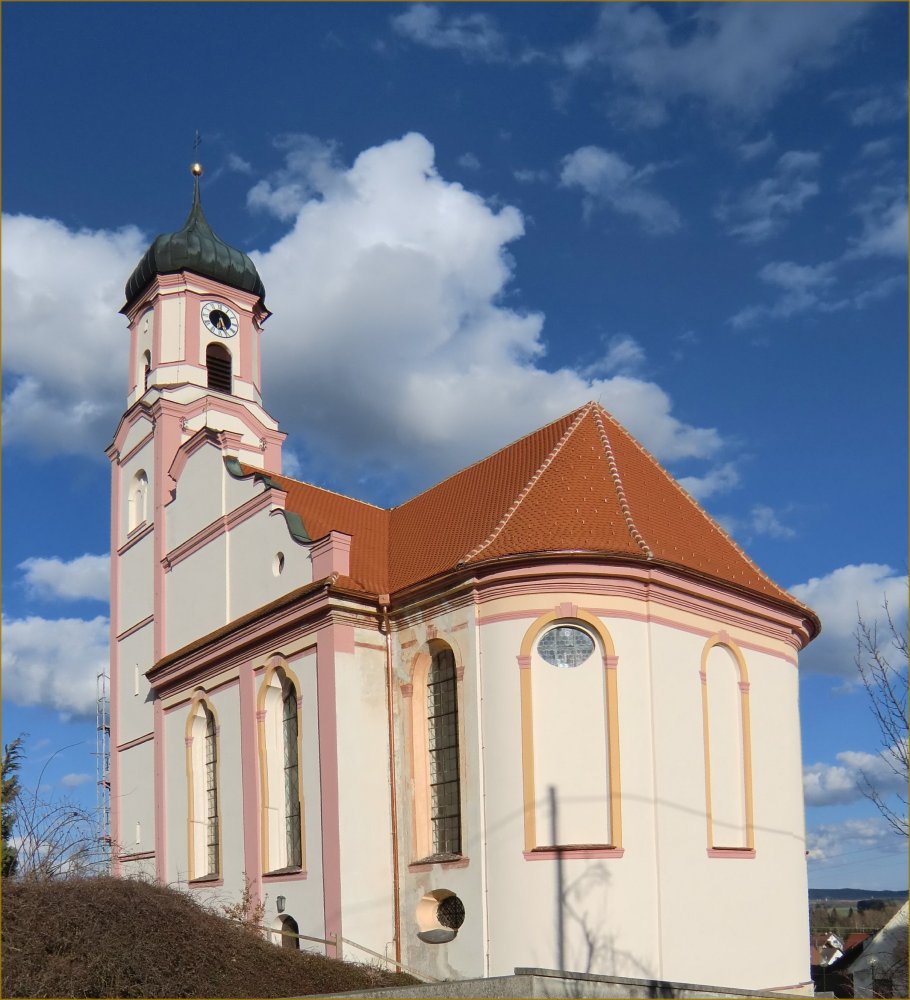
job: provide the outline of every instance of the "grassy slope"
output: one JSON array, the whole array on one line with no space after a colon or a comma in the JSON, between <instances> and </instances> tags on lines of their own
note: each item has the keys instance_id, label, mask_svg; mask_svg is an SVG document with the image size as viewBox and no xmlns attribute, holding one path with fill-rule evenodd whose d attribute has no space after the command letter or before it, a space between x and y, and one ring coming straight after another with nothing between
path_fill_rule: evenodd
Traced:
<instances>
[{"instance_id":1,"label":"grassy slope","mask_svg":"<svg viewBox=\"0 0 910 1000\"><path fill-rule=\"evenodd\" d=\"M357 990L415 982L411 977L332 960L309 952L278 948L242 926L204 909L183 893L146 882L105 878L42 882L16 882L4 879L2 903L2 997L285 997Z\"/></svg>"}]
</instances>

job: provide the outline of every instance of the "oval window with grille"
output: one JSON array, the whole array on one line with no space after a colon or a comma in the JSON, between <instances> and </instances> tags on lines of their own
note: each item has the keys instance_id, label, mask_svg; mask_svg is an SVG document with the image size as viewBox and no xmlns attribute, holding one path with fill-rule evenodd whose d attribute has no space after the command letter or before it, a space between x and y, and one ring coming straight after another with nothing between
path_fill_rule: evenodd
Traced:
<instances>
[{"instance_id":1,"label":"oval window with grille","mask_svg":"<svg viewBox=\"0 0 910 1000\"><path fill-rule=\"evenodd\" d=\"M550 629L539 641L537 647L538 652L544 661L559 668L572 668L580 666L591 656L594 650L594 640L587 632L574 626L562 625Z\"/></svg>"}]
</instances>

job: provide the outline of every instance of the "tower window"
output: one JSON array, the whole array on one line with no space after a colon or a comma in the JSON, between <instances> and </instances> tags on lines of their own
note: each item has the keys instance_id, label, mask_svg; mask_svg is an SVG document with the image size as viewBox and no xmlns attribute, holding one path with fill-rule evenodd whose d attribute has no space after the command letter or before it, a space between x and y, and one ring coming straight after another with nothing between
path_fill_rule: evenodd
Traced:
<instances>
[{"instance_id":1,"label":"tower window","mask_svg":"<svg viewBox=\"0 0 910 1000\"><path fill-rule=\"evenodd\" d=\"M232 358L228 349L219 344L210 344L206 350L207 385L208 389L229 394L232 390Z\"/></svg>"},{"instance_id":2,"label":"tower window","mask_svg":"<svg viewBox=\"0 0 910 1000\"><path fill-rule=\"evenodd\" d=\"M143 390L146 391L149 386L149 381L151 369L151 355L149 351L145 351L143 355Z\"/></svg>"}]
</instances>

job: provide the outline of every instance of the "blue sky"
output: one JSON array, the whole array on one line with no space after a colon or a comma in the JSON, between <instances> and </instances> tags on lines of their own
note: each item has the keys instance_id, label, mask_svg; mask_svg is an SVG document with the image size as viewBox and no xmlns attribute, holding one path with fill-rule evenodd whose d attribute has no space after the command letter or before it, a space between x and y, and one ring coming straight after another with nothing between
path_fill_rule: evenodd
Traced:
<instances>
[{"instance_id":1,"label":"blue sky","mask_svg":"<svg viewBox=\"0 0 910 1000\"><path fill-rule=\"evenodd\" d=\"M126 400L127 338L120 309L125 280L153 236L180 227L190 203L194 131L202 132L203 203L215 231L256 259L273 313L263 339L265 404L288 433L286 472L389 505L585 401L598 398L670 469L770 575L820 612L825 632L801 658L801 698L811 886L891 888L907 884L905 849L857 789L858 771L884 774L875 731L853 665L856 608L874 619L886 595L901 626L906 620L907 7L900 4L420 4L172 3L37 4L3 3L4 740L29 732L28 780L58 747L77 743L47 767L47 789L94 801L94 682L106 655L109 474L104 452Z\"/></svg>"}]
</instances>

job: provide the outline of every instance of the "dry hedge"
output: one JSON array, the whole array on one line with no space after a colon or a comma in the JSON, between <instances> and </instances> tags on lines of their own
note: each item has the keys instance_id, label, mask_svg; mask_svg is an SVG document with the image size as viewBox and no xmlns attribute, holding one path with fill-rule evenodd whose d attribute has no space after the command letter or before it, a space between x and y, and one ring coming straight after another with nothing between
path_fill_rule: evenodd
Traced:
<instances>
[{"instance_id":1,"label":"dry hedge","mask_svg":"<svg viewBox=\"0 0 910 1000\"><path fill-rule=\"evenodd\" d=\"M279 948L242 926L205 909L182 892L146 882L109 878L94 878L44 882L3 880L2 915L2 997L287 997L348 991L416 982L411 977L329 959L313 953Z\"/></svg>"}]
</instances>

